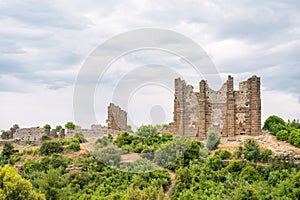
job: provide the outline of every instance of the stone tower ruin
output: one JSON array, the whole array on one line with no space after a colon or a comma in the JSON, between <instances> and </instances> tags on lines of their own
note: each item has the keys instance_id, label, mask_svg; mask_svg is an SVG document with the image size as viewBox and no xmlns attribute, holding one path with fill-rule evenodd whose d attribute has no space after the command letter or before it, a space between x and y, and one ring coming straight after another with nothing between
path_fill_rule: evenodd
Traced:
<instances>
[{"instance_id":1,"label":"stone tower ruin","mask_svg":"<svg viewBox=\"0 0 300 200\"><path fill-rule=\"evenodd\" d=\"M110 103L108 107L108 114L107 125L109 130L122 131L126 131L127 129L127 112L123 110L118 106L117 106L112 103Z\"/></svg>"},{"instance_id":2,"label":"stone tower ruin","mask_svg":"<svg viewBox=\"0 0 300 200\"><path fill-rule=\"evenodd\" d=\"M174 111L174 135L186 135L195 139L201 139L206 138L207 132L211 130L219 132L222 136L247 135L257 135L261 134L261 108L260 85L260 78L256 76L253 76L247 80L240 83L238 92L234 90L234 86L233 77L229 76L227 82L223 84L220 90L216 91L212 90L204 80L200 81L199 86L199 92L194 92L192 86L185 83L185 81L179 78L175 79L175 88Z\"/></svg>"}]
</instances>

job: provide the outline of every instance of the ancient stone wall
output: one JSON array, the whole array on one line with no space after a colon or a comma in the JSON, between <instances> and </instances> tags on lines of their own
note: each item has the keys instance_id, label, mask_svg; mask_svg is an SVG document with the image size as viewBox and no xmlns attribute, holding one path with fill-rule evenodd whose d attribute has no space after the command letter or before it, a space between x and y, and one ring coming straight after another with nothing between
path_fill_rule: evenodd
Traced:
<instances>
[{"instance_id":1,"label":"ancient stone wall","mask_svg":"<svg viewBox=\"0 0 300 200\"><path fill-rule=\"evenodd\" d=\"M184 81L179 78L175 80L174 117L174 134L179 135L186 135L192 138L205 138L208 131L213 130L218 132L223 136L231 136L243 134L252 135L257 135L261 134L261 110L260 87L260 78L256 76L253 76L246 81L239 83L239 91L234 91L234 86L233 77L229 76L227 82L223 84L220 90L216 91L212 90L208 85L206 81L202 80L199 84L199 92L194 92L192 86L188 85Z\"/></svg>"},{"instance_id":2,"label":"ancient stone wall","mask_svg":"<svg viewBox=\"0 0 300 200\"><path fill-rule=\"evenodd\" d=\"M10 133L4 132L2 133L1 138L5 140L12 139L19 141L41 141L41 137L44 135L48 135L55 138L59 137L64 138L70 138L74 137L75 133L80 132L87 138L100 137L104 135L110 134L115 135L119 133L119 131L125 131L127 128L127 113L117 106L111 103L108 108L108 126L96 125L91 125L91 129L86 129L79 127L81 126L76 126L75 130L69 130L61 129L58 133L55 129L49 130L44 130L43 128L35 127L31 128L11 129Z\"/></svg>"},{"instance_id":3,"label":"ancient stone wall","mask_svg":"<svg viewBox=\"0 0 300 200\"><path fill-rule=\"evenodd\" d=\"M106 126L98 125L91 125L91 127L90 129L86 129L79 127L81 126L75 126L77 127L73 130L67 130L67 134L66 132L65 137L70 138L74 137L75 133L79 133L79 132L83 134L86 138L99 137L103 136L108 134L108 130Z\"/></svg>"},{"instance_id":4,"label":"ancient stone wall","mask_svg":"<svg viewBox=\"0 0 300 200\"><path fill-rule=\"evenodd\" d=\"M46 133L44 129L37 127L33 127L29 128L25 128L17 129L13 136L13 138L16 140L27 141L40 141L42 136Z\"/></svg>"},{"instance_id":5,"label":"ancient stone wall","mask_svg":"<svg viewBox=\"0 0 300 200\"><path fill-rule=\"evenodd\" d=\"M200 112L199 108L197 95L193 92L193 88L191 85L187 85L184 80L179 79L175 79L175 89L174 112L174 131L178 135L187 135L191 137L195 137L198 131L199 123L199 112Z\"/></svg>"},{"instance_id":6,"label":"ancient stone wall","mask_svg":"<svg viewBox=\"0 0 300 200\"><path fill-rule=\"evenodd\" d=\"M112 103L110 103L110 104L108 107L108 117L107 121L108 129L111 130L126 131L127 129L127 112L123 110L118 106L117 106Z\"/></svg>"}]
</instances>

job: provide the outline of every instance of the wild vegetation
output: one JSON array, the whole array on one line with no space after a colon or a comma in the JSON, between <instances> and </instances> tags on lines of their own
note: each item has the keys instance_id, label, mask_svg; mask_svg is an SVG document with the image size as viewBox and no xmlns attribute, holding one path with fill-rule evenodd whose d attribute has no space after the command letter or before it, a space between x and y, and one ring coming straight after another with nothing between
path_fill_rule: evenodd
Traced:
<instances>
[{"instance_id":1,"label":"wild vegetation","mask_svg":"<svg viewBox=\"0 0 300 200\"><path fill-rule=\"evenodd\" d=\"M300 195L300 177L299 166L289 162L283 162L272 156L271 149L262 149L254 139L248 139L233 152L217 149L221 138L212 131L206 144L199 141L193 141L186 137L175 137L168 133L158 134L156 127L143 125L134 134L130 130L120 133L114 138L110 135L97 139L93 146L93 151L87 152L83 150L86 140L82 134L77 133L73 139L54 139L44 135L41 146L18 151L11 143L5 142L1 151L0 184L0 199L118 199L143 200L152 199L270 199L297 199ZM294 132L299 130L296 123L292 122L287 123L276 117L272 117L265 122L265 128L275 131L275 126L279 129L276 133L277 138L282 136L287 142L291 138L296 139ZM140 156L130 163L123 162L122 156L132 154ZM14 165L22 165L18 172Z\"/></svg>"},{"instance_id":2,"label":"wild vegetation","mask_svg":"<svg viewBox=\"0 0 300 200\"><path fill-rule=\"evenodd\" d=\"M286 141L295 146L299 148L300 148L300 125L299 120L294 120L286 122L281 118L277 116L274 115L267 118L264 124L263 129L268 130L279 140L284 141Z\"/></svg>"}]
</instances>

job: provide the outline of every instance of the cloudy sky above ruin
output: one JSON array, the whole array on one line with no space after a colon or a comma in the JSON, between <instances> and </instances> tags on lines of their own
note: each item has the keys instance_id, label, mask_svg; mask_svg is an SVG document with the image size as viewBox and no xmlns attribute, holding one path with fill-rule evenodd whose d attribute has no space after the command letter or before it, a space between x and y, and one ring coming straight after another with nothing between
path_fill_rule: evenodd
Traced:
<instances>
[{"instance_id":1,"label":"cloudy sky above ruin","mask_svg":"<svg viewBox=\"0 0 300 200\"><path fill-rule=\"evenodd\" d=\"M0 110L1 116L0 129L7 129L16 122L22 127L39 126L49 123L54 126L69 121L74 121L73 102L73 94L77 76L86 58L101 44L116 35L139 28L154 28L167 29L180 33L193 40L204 49L216 67L224 82L229 74L233 76L238 90L238 83L255 74L261 77L262 84L263 120L272 113L287 119L300 118L300 66L300 4L298 0L250 1L217 0L173 1L91 1L58 1L12 0L0 2ZM183 76L189 84L194 85L196 91L199 80L194 76L189 66L176 56L151 50L146 50L121 57L112 64L95 91L95 113L99 123L105 124L107 106L113 94L113 90L123 77L135 68L152 63L159 64L163 63L169 66L174 66L179 74ZM153 116L159 117L160 122L168 122L172 121L173 96L172 91L154 84L142 85L133 91L128 102L128 114L134 125L153 122ZM149 75L163 77L161 72L157 70ZM144 79L140 72L136 72L136 80Z\"/></svg>"}]
</instances>

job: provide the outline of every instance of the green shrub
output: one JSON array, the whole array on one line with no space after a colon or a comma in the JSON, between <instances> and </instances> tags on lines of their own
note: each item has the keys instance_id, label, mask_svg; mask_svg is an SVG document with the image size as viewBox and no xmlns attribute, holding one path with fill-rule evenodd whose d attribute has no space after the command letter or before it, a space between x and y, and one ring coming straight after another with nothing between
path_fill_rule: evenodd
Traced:
<instances>
[{"instance_id":1,"label":"green shrub","mask_svg":"<svg viewBox=\"0 0 300 200\"><path fill-rule=\"evenodd\" d=\"M69 141L65 139L60 138L58 141L59 141L59 143L63 144L61 145L65 145L69 144Z\"/></svg>"},{"instance_id":2,"label":"green shrub","mask_svg":"<svg viewBox=\"0 0 300 200\"><path fill-rule=\"evenodd\" d=\"M47 135L43 135L41 138L41 140L42 142L51 140L52 138L51 137Z\"/></svg>"},{"instance_id":3,"label":"green shrub","mask_svg":"<svg viewBox=\"0 0 300 200\"><path fill-rule=\"evenodd\" d=\"M97 140L94 145L94 148L97 149L105 147L111 142L109 138L105 136L102 138L97 139Z\"/></svg>"},{"instance_id":4,"label":"green shrub","mask_svg":"<svg viewBox=\"0 0 300 200\"><path fill-rule=\"evenodd\" d=\"M207 165L212 169L215 170L213 171L220 170L222 167L222 160L220 156L216 155L209 157L207 161Z\"/></svg>"},{"instance_id":5,"label":"green shrub","mask_svg":"<svg viewBox=\"0 0 300 200\"><path fill-rule=\"evenodd\" d=\"M278 140L284 141L288 141L289 137L289 132L286 130L281 130L277 132L276 137Z\"/></svg>"},{"instance_id":6,"label":"green shrub","mask_svg":"<svg viewBox=\"0 0 300 200\"><path fill-rule=\"evenodd\" d=\"M125 145L130 145L133 140L134 140L134 136L133 136L126 132L120 132L114 141L114 145L115 144L119 147L123 147Z\"/></svg>"},{"instance_id":7,"label":"green shrub","mask_svg":"<svg viewBox=\"0 0 300 200\"><path fill-rule=\"evenodd\" d=\"M69 143L69 149L70 149L75 152L80 150L80 142L78 140L74 139Z\"/></svg>"},{"instance_id":8,"label":"green shrub","mask_svg":"<svg viewBox=\"0 0 300 200\"><path fill-rule=\"evenodd\" d=\"M276 136L278 132L282 130L286 130L287 128L287 127L281 124L272 123L270 126L270 129L268 130L270 130L272 135Z\"/></svg>"},{"instance_id":9,"label":"green shrub","mask_svg":"<svg viewBox=\"0 0 300 200\"><path fill-rule=\"evenodd\" d=\"M62 146L59 142L53 141L47 141L43 142L40 148L40 150L39 150L42 155L50 155L54 153L61 153L63 151L63 147Z\"/></svg>"},{"instance_id":10,"label":"green shrub","mask_svg":"<svg viewBox=\"0 0 300 200\"><path fill-rule=\"evenodd\" d=\"M78 133L75 133L74 139L77 139L80 143L84 143L87 142L87 141L84 136L81 132L76 132Z\"/></svg>"},{"instance_id":11,"label":"green shrub","mask_svg":"<svg viewBox=\"0 0 300 200\"><path fill-rule=\"evenodd\" d=\"M215 156L216 155L220 156L222 160L231 158L232 154L231 156L231 153L225 150L219 150L215 152Z\"/></svg>"},{"instance_id":12,"label":"green shrub","mask_svg":"<svg viewBox=\"0 0 300 200\"><path fill-rule=\"evenodd\" d=\"M141 157L144 158L148 159L149 160L153 160L154 158L154 148L152 147L146 147L146 149L145 147L141 153Z\"/></svg>"},{"instance_id":13,"label":"green shrub","mask_svg":"<svg viewBox=\"0 0 300 200\"><path fill-rule=\"evenodd\" d=\"M110 134L108 134L108 137L107 137L110 142L114 141L113 140L113 136Z\"/></svg>"},{"instance_id":14,"label":"green shrub","mask_svg":"<svg viewBox=\"0 0 300 200\"><path fill-rule=\"evenodd\" d=\"M253 167L251 166L247 166L243 168L241 172L240 176L249 183L251 184L252 183L255 181L259 180L261 178L258 171Z\"/></svg>"},{"instance_id":15,"label":"green shrub","mask_svg":"<svg viewBox=\"0 0 300 200\"><path fill-rule=\"evenodd\" d=\"M289 143L295 146L300 148L300 129L295 129L293 130L292 130L289 136Z\"/></svg>"},{"instance_id":16,"label":"green shrub","mask_svg":"<svg viewBox=\"0 0 300 200\"><path fill-rule=\"evenodd\" d=\"M2 151L2 156L3 162L4 164L11 163L11 158L17 151L18 150L14 150L14 145L13 147L12 143L8 142L4 142L4 145Z\"/></svg>"},{"instance_id":17,"label":"green shrub","mask_svg":"<svg viewBox=\"0 0 300 200\"><path fill-rule=\"evenodd\" d=\"M122 152L120 150L116 149L113 147L109 147L99 151L94 151L93 154L96 159L101 162L105 164L109 164L111 166L119 166L119 163L121 158L121 154Z\"/></svg>"},{"instance_id":18,"label":"green shrub","mask_svg":"<svg viewBox=\"0 0 300 200\"><path fill-rule=\"evenodd\" d=\"M268 149L266 149L262 151L260 155L260 160L265 162L269 160L272 154L272 150Z\"/></svg>"},{"instance_id":19,"label":"green shrub","mask_svg":"<svg viewBox=\"0 0 300 200\"><path fill-rule=\"evenodd\" d=\"M136 133L137 136L142 137L150 137L156 134L157 134L157 129L154 127L150 125L141 125L143 126L139 127Z\"/></svg>"},{"instance_id":20,"label":"green shrub","mask_svg":"<svg viewBox=\"0 0 300 200\"><path fill-rule=\"evenodd\" d=\"M161 141L164 142L172 141L173 139L173 138L172 134L168 133L163 133L161 137Z\"/></svg>"},{"instance_id":21,"label":"green shrub","mask_svg":"<svg viewBox=\"0 0 300 200\"><path fill-rule=\"evenodd\" d=\"M225 169L229 172L231 173L236 172L240 172L242 170L243 166L240 160L232 160L226 167Z\"/></svg>"},{"instance_id":22,"label":"green shrub","mask_svg":"<svg viewBox=\"0 0 300 200\"><path fill-rule=\"evenodd\" d=\"M206 147L210 150L213 150L217 148L220 143L220 136L217 132L209 130L207 134L208 136Z\"/></svg>"},{"instance_id":23,"label":"green shrub","mask_svg":"<svg viewBox=\"0 0 300 200\"><path fill-rule=\"evenodd\" d=\"M256 161L259 160L260 154L259 144L258 144L256 140L252 139L247 139L246 141L245 139L243 152L244 154L246 159L248 160L252 160Z\"/></svg>"}]
</instances>

